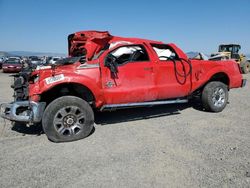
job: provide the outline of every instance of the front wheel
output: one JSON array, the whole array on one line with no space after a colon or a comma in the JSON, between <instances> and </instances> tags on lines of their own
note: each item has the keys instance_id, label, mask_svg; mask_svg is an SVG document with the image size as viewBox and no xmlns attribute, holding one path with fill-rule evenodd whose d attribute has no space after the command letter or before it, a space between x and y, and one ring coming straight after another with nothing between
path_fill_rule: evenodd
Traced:
<instances>
[{"instance_id":1,"label":"front wheel","mask_svg":"<svg viewBox=\"0 0 250 188\"><path fill-rule=\"evenodd\" d=\"M215 81L208 83L203 90L202 95L202 103L205 110L213 112L220 112L226 107L228 100L228 90L227 86L223 83L218 81Z\"/></svg>"},{"instance_id":2,"label":"front wheel","mask_svg":"<svg viewBox=\"0 0 250 188\"><path fill-rule=\"evenodd\" d=\"M93 129L94 121L94 114L89 104L85 101L80 98L72 96L63 96L51 102L47 107L44 112L42 120L43 129L49 140L56 142L66 142L78 140L87 137Z\"/></svg>"}]
</instances>

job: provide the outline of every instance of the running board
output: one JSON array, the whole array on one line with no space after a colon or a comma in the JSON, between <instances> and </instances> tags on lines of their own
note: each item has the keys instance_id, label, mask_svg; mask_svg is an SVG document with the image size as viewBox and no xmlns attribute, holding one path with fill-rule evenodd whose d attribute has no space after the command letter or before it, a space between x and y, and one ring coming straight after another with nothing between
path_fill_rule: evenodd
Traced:
<instances>
[{"instance_id":1,"label":"running board","mask_svg":"<svg viewBox=\"0 0 250 188\"><path fill-rule=\"evenodd\" d=\"M158 101L146 102L132 103L116 104L111 104L105 105L100 108L100 111L114 110L119 109L127 108L138 107L142 107L158 105L171 104L187 103L188 101L188 99L175 99L177 100L172 100Z\"/></svg>"}]
</instances>

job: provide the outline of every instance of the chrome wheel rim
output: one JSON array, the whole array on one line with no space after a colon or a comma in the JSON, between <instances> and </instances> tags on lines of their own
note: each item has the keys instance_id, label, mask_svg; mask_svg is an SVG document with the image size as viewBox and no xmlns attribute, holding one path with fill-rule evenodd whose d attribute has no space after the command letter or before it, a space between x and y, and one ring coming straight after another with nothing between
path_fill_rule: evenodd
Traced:
<instances>
[{"instance_id":1,"label":"chrome wheel rim","mask_svg":"<svg viewBox=\"0 0 250 188\"><path fill-rule=\"evenodd\" d=\"M212 95L212 99L214 106L218 107L222 107L224 104L226 99L224 98L226 98L226 94L224 90L222 89L224 88L219 87L215 89Z\"/></svg>"},{"instance_id":2,"label":"chrome wheel rim","mask_svg":"<svg viewBox=\"0 0 250 188\"><path fill-rule=\"evenodd\" d=\"M68 106L60 109L56 114L53 121L54 127L58 134L62 135L63 136L71 136L78 135L82 130L85 123L85 117L83 112L79 107L73 106Z\"/></svg>"}]
</instances>

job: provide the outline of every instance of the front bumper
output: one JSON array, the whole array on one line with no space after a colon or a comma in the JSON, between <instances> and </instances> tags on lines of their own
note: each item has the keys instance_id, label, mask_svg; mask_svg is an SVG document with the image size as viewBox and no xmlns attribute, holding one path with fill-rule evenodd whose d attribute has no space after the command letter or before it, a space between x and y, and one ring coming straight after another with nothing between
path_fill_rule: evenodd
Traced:
<instances>
[{"instance_id":1,"label":"front bumper","mask_svg":"<svg viewBox=\"0 0 250 188\"><path fill-rule=\"evenodd\" d=\"M27 101L29 100L25 101L18 101L11 103L4 103L0 105L0 116L5 119L11 120L12 121L30 123L37 123L41 121L42 117L46 104L45 102L39 102L39 103L32 101Z\"/></svg>"}]
</instances>

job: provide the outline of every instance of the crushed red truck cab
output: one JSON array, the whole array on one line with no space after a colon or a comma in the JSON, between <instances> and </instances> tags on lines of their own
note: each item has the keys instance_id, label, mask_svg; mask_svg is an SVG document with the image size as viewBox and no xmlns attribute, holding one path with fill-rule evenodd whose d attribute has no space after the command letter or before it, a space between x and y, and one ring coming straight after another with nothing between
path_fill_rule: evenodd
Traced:
<instances>
[{"instance_id":1,"label":"crushed red truck cab","mask_svg":"<svg viewBox=\"0 0 250 188\"><path fill-rule=\"evenodd\" d=\"M228 91L233 88L243 87L246 83L241 74L238 65L235 61L209 61L193 59L189 59L183 51L174 44L166 44L162 42L150 40L134 38L123 38L110 35L109 32L89 31L81 31L68 36L68 49L69 57L57 62L56 65L36 68L35 70L25 70L16 76L14 85L15 97L15 102L1 105L1 116L12 121L31 123L37 123L42 122L44 131L50 140L56 142L71 141L80 139L86 137L91 132L94 122L93 110L97 110L101 111L115 109L177 103L184 103L193 97L199 97L205 110L213 112L219 112L223 110L227 104L228 98Z\"/></svg>"}]
</instances>

